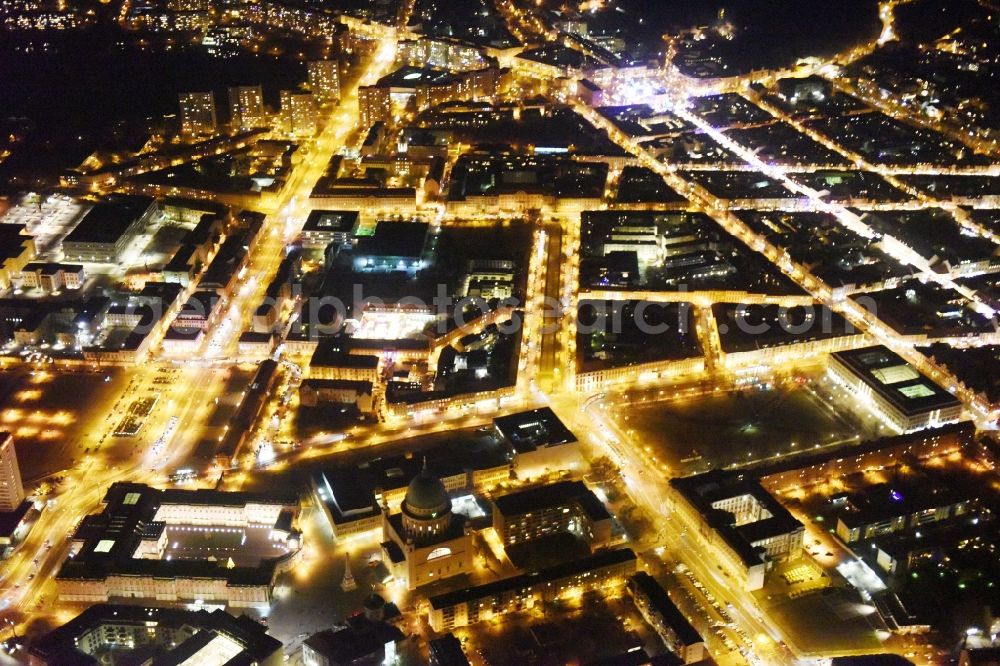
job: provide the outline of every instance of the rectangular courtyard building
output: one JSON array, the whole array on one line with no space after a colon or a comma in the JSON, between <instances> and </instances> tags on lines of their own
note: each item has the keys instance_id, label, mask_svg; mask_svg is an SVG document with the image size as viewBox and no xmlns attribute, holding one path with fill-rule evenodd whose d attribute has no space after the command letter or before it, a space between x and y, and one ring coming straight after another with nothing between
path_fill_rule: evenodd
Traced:
<instances>
[{"instance_id":1,"label":"rectangular courtyard building","mask_svg":"<svg viewBox=\"0 0 1000 666\"><path fill-rule=\"evenodd\" d=\"M277 666L283 663L282 642L268 635L265 626L247 616L235 617L222 610L187 610L119 604L98 604L87 609L71 621L45 635L33 643L29 651L31 664L41 666L97 666L105 662L108 653L113 653L118 663L147 663L148 654L162 653L151 663L160 664L255 664L259 666Z\"/></svg>"},{"instance_id":2,"label":"rectangular courtyard building","mask_svg":"<svg viewBox=\"0 0 1000 666\"><path fill-rule=\"evenodd\" d=\"M756 480L739 474L722 470L714 470L709 472L692 476L672 479L670 483L676 509L685 520L696 527L696 533L712 550L714 556L748 591L763 588L766 574L777 561L792 559L800 555L805 531L804 526Z\"/></svg>"},{"instance_id":3,"label":"rectangular courtyard building","mask_svg":"<svg viewBox=\"0 0 1000 666\"><path fill-rule=\"evenodd\" d=\"M232 492L209 490L160 490L141 484L119 482L112 485L103 499L104 511L84 517L71 537L71 551L56 577L58 598L70 602L105 602L115 598L146 599L164 603L216 602L235 607L269 606L276 577L296 564L301 536L290 528L298 512L299 502L296 494Z\"/></svg>"},{"instance_id":4,"label":"rectangular courtyard building","mask_svg":"<svg viewBox=\"0 0 1000 666\"><path fill-rule=\"evenodd\" d=\"M493 500L493 526L505 547L529 541L552 534L568 532L584 540L592 550L607 546L612 537L612 517L598 497L582 481L563 481L500 496Z\"/></svg>"},{"instance_id":5,"label":"rectangular courtyard building","mask_svg":"<svg viewBox=\"0 0 1000 666\"><path fill-rule=\"evenodd\" d=\"M959 400L926 377L899 356L884 346L879 345L860 349L835 352L830 357L828 372L838 382L869 405L876 415L899 432L909 432L959 420L962 415L962 406Z\"/></svg>"}]
</instances>

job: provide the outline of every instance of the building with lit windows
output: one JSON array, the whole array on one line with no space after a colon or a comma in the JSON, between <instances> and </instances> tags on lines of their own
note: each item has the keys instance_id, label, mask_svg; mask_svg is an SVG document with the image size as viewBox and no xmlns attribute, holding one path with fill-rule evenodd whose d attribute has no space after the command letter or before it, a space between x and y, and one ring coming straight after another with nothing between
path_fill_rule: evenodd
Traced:
<instances>
[{"instance_id":1,"label":"building with lit windows","mask_svg":"<svg viewBox=\"0 0 1000 666\"><path fill-rule=\"evenodd\" d=\"M189 92L180 94L179 99L181 130L183 134L191 136L215 133L217 126L217 121L214 94L210 92Z\"/></svg>"},{"instance_id":2,"label":"building with lit windows","mask_svg":"<svg viewBox=\"0 0 1000 666\"><path fill-rule=\"evenodd\" d=\"M66 260L74 262L116 263L157 215L159 210L155 200L150 197L126 195L111 195L103 202L90 209L75 228L65 238L62 245L63 255Z\"/></svg>"},{"instance_id":3,"label":"building with lit windows","mask_svg":"<svg viewBox=\"0 0 1000 666\"><path fill-rule=\"evenodd\" d=\"M637 560L634 550L626 549L606 550L591 556L570 561L546 569L430 597L429 624L437 633L478 623L507 613L533 608L536 604L579 595L606 588L621 588L636 570Z\"/></svg>"},{"instance_id":4,"label":"building with lit windows","mask_svg":"<svg viewBox=\"0 0 1000 666\"><path fill-rule=\"evenodd\" d=\"M0 229L0 290L5 290L11 287L13 278L21 272L36 256L36 249L33 237L25 233L26 226L21 224L1 224Z\"/></svg>"},{"instance_id":5,"label":"building with lit windows","mask_svg":"<svg viewBox=\"0 0 1000 666\"><path fill-rule=\"evenodd\" d=\"M462 100L467 101L494 101L500 87L508 74L507 70L490 67L472 71L456 72L421 67L405 66L387 75L371 86L363 86L358 90L361 125L370 126L377 122L391 121L396 113L407 110L421 110L446 102Z\"/></svg>"},{"instance_id":6,"label":"building with lit windows","mask_svg":"<svg viewBox=\"0 0 1000 666\"><path fill-rule=\"evenodd\" d=\"M212 0L167 0L167 10L182 12L185 11L209 11L212 7Z\"/></svg>"},{"instance_id":7,"label":"building with lit windows","mask_svg":"<svg viewBox=\"0 0 1000 666\"><path fill-rule=\"evenodd\" d=\"M607 546L612 537L612 517L598 497L582 481L563 481L502 495L493 499L493 527L505 547L529 541L557 533L570 533L584 540L592 550Z\"/></svg>"},{"instance_id":8,"label":"building with lit windows","mask_svg":"<svg viewBox=\"0 0 1000 666\"><path fill-rule=\"evenodd\" d=\"M107 663L108 655L113 653L117 661L129 660L133 653L141 658L152 652L162 653L152 662L159 664L253 664L257 666L277 666L283 663L284 656L281 642L267 634L267 629L260 623L246 616L235 617L222 610L189 610L116 604L99 604L89 607L72 620L35 641L29 649L31 664L39 666L62 666L68 664L91 666Z\"/></svg>"},{"instance_id":9,"label":"building with lit windows","mask_svg":"<svg viewBox=\"0 0 1000 666\"><path fill-rule=\"evenodd\" d=\"M269 606L276 577L296 564L301 537L293 528L298 512L299 502L296 494L229 492L210 490L160 490L141 484L119 482L111 485L103 500L103 512L84 517L70 538L71 550L56 577L58 597L67 602L105 602L113 598L149 599L162 603L216 602L235 607ZM212 533L217 549L203 546L204 533ZM198 554L195 559L188 553L192 550Z\"/></svg>"},{"instance_id":10,"label":"building with lit windows","mask_svg":"<svg viewBox=\"0 0 1000 666\"><path fill-rule=\"evenodd\" d=\"M670 480L673 507L686 520L697 527L696 533L712 551L719 563L747 590L760 589L764 584L766 575L776 562L795 558L800 555L805 531L804 526L755 479L723 470L714 470L706 473Z\"/></svg>"},{"instance_id":11,"label":"building with lit windows","mask_svg":"<svg viewBox=\"0 0 1000 666\"><path fill-rule=\"evenodd\" d=\"M11 512L17 510L25 500L25 496L16 453L13 436L8 432L0 432L0 512Z\"/></svg>"},{"instance_id":12,"label":"building with lit windows","mask_svg":"<svg viewBox=\"0 0 1000 666\"><path fill-rule=\"evenodd\" d=\"M879 484L851 494L842 500L844 510L837 515L836 534L845 543L849 544L931 524L950 520L969 513L976 505L976 501L965 494L947 486L931 482L919 484L901 482L889 484Z\"/></svg>"},{"instance_id":13,"label":"building with lit windows","mask_svg":"<svg viewBox=\"0 0 1000 666\"><path fill-rule=\"evenodd\" d=\"M887 424L901 432L908 432L960 420L963 408L959 400L927 378L915 368L885 346L878 346L836 352L830 355L828 374L865 404Z\"/></svg>"},{"instance_id":14,"label":"building with lit windows","mask_svg":"<svg viewBox=\"0 0 1000 666\"><path fill-rule=\"evenodd\" d=\"M533 478L554 471L582 469L585 465L577 438L561 421L550 408L544 407L495 418L493 422L493 428L496 436L508 449L515 462L515 472L520 479Z\"/></svg>"},{"instance_id":15,"label":"building with lit windows","mask_svg":"<svg viewBox=\"0 0 1000 666\"><path fill-rule=\"evenodd\" d=\"M355 466L339 467L314 473L311 480L314 502L323 510L336 537L340 538L381 528L382 510L386 506L391 512L400 511L410 483L424 470L421 458L396 455L376 458ZM493 492L511 480L511 463L505 450L489 437L471 440L462 438L422 452L429 468L433 469L451 497L464 500L473 494Z\"/></svg>"},{"instance_id":16,"label":"building with lit windows","mask_svg":"<svg viewBox=\"0 0 1000 666\"><path fill-rule=\"evenodd\" d=\"M686 663L700 662L708 656L705 644L702 638L669 597L666 591L658 581L647 573L640 571L630 578L629 590L638 609L648 624L654 629L666 646Z\"/></svg>"},{"instance_id":17,"label":"building with lit windows","mask_svg":"<svg viewBox=\"0 0 1000 666\"><path fill-rule=\"evenodd\" d=\"M231 126L242 131L268 127L268 116L264 106L263 93L260 86L229 87L228 94L228 100Z\"/></svg>"},{"instance_id":18,"label":"building with lit windows","mask_svg":"<svg viewBox=\"0 0 1000 666\"><path fill-rule=\"evenodd\" d=\"M302 244L304 248L325 249L332 244L344 247L350 246L359 226L359 212L353 211L313 210L306 219L302 229Z\"/></svg>"},{"instance_id":19,"label":"building with lit windows","mask_svg":"<svg viewBox=\"0 0 1000 666\"><path fill-rule=\"evenodd\" d=\"M463 71L476 70L486 67L490 62L477 47L454 40L422 37L414 40L401 40L397 46L397 52L398 60L409 66L419 68L433 68L454 71Z\"/></svg>"},{"instance_id":20,"label":"building with lit windows","mask_svg":"<svg viewBox=\"0 0 1000 666\"><path fill-rule=\"evenodd\" d=\"M308 62L308 79L310 91L320 106L324 106L338 102L340 95L340 85L339 62L334 60L322 60Z\"/></svg>"},{"instance_id":21,"label":"building with lit windows","mask_svg":"<svg viewBox=\"0 0 1000 666\"><path fill-rule=\"evenodd\" d=\"M390 513L388 508L383 508L383 560L396 579L400 580L411 590L436 581L472 572L474 562L473 536L465 517L452 511L452 501L443 483L430 471L425 462L421 471L409 484L399 513Z\"/></svg>"},{"instance_id":22,"label":"building with lit windows","mask_svg":"<svg viewBox=\"0 0 1000 666\"><path fill-rule=\"evenodd\" d=\"M282 127L289 136L303 138L314 137L317 131L318 121L318 114L315 96L308 93L298 93L286 90L281 92L280 98Z\"/></svg>"},{"instance_id":23,"label":"building with lit windows","mask_svg":"<svg viewBox=\"0 0 1000 666\"><path fill-rule=\"evenodd\" d=\"M77 264L45 263L34 262L25 265L20 274L22 282L22 288L38 288L47 293L57 292L64 288L69 289L80 289L86 280L83 266Z\"/></svg>"}]
</instances>

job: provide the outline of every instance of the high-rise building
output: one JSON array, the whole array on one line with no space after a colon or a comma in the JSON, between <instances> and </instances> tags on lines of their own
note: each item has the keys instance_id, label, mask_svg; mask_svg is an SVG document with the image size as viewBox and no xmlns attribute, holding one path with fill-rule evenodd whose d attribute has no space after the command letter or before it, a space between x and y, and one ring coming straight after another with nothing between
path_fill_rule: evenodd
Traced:
<instances>
[{"instance_id":1,"label":"high-rise building","mask_svg":"<svg viewBox=\"0 0 1000 666\"><path fill-rule=\"evenodd\" d=\"M228 97L231 125L235 128L241 130L248 130L267 127L268 123L267 115L264 106L262 88L258 86L229 87Z\"/></svg>"},{"instance_id":2,"label":"high-rise building","mask_svg":"<svg viewBox=\"0 0 1000 666\"><path fill-rule=\"evenodd\" d=\"M0 432L0 512L14 511L21 505L25 498L21 477L17 460L13 437L9 432Z\"/></svg>"},{"instance_id":3,"label":"high-rise building","mask_svg":"<svg viewBox=\"0 0 1000 666\"><path fill-rule=\"evenodd\" d=\"M189 92L180 94L179 99L180 106L181 132L188 135L210 134L215 132L217 124L214 96L212 92Z\"/></svg>"},{"instance_id":4,"label":"high-rise building","mask_svg":"<svg viewBox=\"0 0 1000 666\"><path fill-rule=\"evenodd\" d=\"M291 91L281 91L281 117L283 128L292 137L310 137L315 135L317 130L317 108L314 96L308 93L298 93Z\"/></svg>"},{"instance_id":5,"label":"high-rise building","mask_svg":"<svg viewBox=\"0 0 1000 666\"><path fill-rule=\"evenodd\" d=\"M316 100L321 106L337 102L340 96L340 86L339 65L338 61L326 60L308 62L308 75L310 89Z\"/></svg>"}]
</instances>

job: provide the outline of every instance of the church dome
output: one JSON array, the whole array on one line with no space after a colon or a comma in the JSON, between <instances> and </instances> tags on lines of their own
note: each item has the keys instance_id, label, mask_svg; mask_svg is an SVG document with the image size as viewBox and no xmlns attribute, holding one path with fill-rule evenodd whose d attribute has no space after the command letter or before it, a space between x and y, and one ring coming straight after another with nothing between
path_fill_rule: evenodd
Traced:
<instances>
[{"instance_id":1,"label":"church dome","mask_svg":"<svg viewBox=\"0 0 1000 666\"><path fill-rule=\"evenodd\" d=\"M409 484L403 504L404 513L416 518L427 519L434 519L451 510L451 502L443 483L428 470L425 460L423 469Z\"/></svg>"}]
</instances>

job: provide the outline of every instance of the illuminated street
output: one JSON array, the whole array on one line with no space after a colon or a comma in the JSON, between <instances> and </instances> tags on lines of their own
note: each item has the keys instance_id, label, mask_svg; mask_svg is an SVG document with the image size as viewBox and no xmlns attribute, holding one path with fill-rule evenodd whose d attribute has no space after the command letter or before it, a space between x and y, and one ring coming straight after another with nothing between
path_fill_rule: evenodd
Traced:
<instances>
[{"instance_id":1,"label":"illuminated street","mask_svg":"<svg viewBox=\"0 0 1000 666\"><path fill-rule=\"evenodd\" d=\"M578 664L976 664L1000 648L996 611L1000 338L1000 175L997 7L972 0L859 0L854 6L768 0L766 7L676 6L645 0L533 1L41 0L0 5L0 24L11 37L0 70L13 94L0 148L0 664L122 663L139 658L183 663Z\"/></svg>"}]
</instances>

